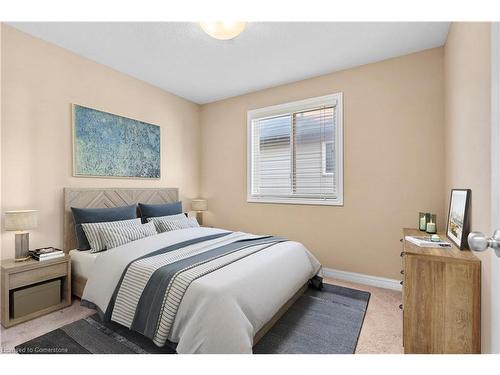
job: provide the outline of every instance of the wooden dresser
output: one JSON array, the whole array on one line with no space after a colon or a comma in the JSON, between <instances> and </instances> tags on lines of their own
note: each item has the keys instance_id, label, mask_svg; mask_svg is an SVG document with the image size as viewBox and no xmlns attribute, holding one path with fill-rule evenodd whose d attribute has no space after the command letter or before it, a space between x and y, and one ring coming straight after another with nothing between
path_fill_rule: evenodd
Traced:
<instances>
[{"instance_id":1,"label":"wooden dresser","mask_svg":"<svg viewBox=\"0 0 500 375\"><path fill-rule=\"evenodd\" d=\"M415 229L403 229L402 271L403 279L403 344L405 353L481 353L481 300L481 262L471 251L460 251L455 245L451 249L421 248L405 240L405 236L411 235L420 236L426 234ZM439 233L442 238L446 238L445 234Z\"/></svg>"}]
</instances>

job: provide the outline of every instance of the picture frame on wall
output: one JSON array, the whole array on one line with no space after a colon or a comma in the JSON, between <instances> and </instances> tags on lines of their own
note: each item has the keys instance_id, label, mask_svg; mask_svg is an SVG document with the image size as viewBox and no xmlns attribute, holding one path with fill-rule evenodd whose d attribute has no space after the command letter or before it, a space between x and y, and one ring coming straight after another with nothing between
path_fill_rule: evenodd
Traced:
<instances>
[{"instance_id":1,"label":"picture frame on wall","mask_svg":"<svg viewBox=\"0 0 500 375\"><path fill-rule=\"evenodd\" d=\"M471 189L452 189L451 191L446 233L448 238L461 250L468 250L467 237L470 231L470 209Z\"/></svg>"},{"instance_id":2,"label":"picture frame on wall","mask_svg":"<svg viewBox=\"0 0 500 375\"><path fill-rule=\"evenodd\" d=\"M119 178L148 179L160 179L161 167L161 130L160 126L133 119L119 115L72 103L73 149L73 177Z\"/></svg>"}]
</instances>

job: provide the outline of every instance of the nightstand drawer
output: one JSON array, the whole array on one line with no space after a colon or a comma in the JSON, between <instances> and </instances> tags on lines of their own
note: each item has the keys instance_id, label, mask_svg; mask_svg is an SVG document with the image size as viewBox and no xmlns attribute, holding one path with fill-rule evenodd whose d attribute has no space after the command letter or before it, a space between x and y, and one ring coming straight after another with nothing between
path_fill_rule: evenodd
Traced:
<instances>
[{"instance_id":1,"label":"nightstand drawer","mask_svg":"<svg viewBox=\"0 0 500 375\"><path fill-rule=\"evenodd\" d=\"M10 274L9 281L9 289L13 289L32 284L48 280L67 275L67 262L64 262L36 269L23 271L15 273Z\"/></svg>"}]
</instances>

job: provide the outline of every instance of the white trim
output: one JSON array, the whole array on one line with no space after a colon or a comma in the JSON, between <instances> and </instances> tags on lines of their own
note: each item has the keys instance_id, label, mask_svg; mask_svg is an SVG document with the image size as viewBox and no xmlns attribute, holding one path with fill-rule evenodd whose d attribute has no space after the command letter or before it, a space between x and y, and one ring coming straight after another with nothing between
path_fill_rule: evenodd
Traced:
<instances>
[{"instance_id":1,"label":"white trim","mask_svg":"<svg viewBox=\"0 0 500 375\"><path fill-rule=\"evenodd\" d=\"M325 176L332 176L333 174L333 172L326 172L326 145L329 144L334 144L334 141L323 141L322 144L321 158L322 160L322 175Z\"/></svg>"},{"instance_id":2,"label":"white trim","mask_svg":"<svg viewBox=\"0 0 500 375\"><path fill-rule=\"evenodd\" d=\"M343 198L343 92L338 92L333 94L312 98L256 109L247 111L247 203L253 203L301 204L306 205L322 205L343 206L344 203ZM252 123L254 119L259 118L273 117L293 112L323 107L325 106L334 106L338 109L335 111L336 121L336 144L335 148L336 152L335 168L337 182L336 187L337 191L335 197L323 198L311 198L311 199L300 197L278 197L260 196L252 195L252 178L253 154L252 150L253 130Z\"/></svg>"},{"instance_id":3,"label":"white trim","mask_svg":"<svg viewBox=\"0 0 500 375\"><path fill-rule=\"evenodd\" d=\"M500 97L500 23L494 22L491 27L491 223L490 234L495 229L500 227L500 209L499 211L500 197L499 191L500 185L500 164L499 160L500 156L500 109L499 105ZM500 285L500 260L493 251L490 255L491 259L491 289L490 293L491 303L490 321L491 339L491 353L500 354L500 321L498 318L500 314L500 298L498 288ZM488 231L488 228L483 229Z\"/></svg>"},{"instance_id":4,"label":"white trim","mask_svg":"<svg viewBox=\"0 0 500 375\"><path fill-rule=\"evenodd\" d=\"M328 205L337 206L342 205L342 200L338 198L315 198L291 197L275 197L257 196L253 196L249 195L247 198L247 202L252 203L263 203L286 204L311 205Z\"/></svg>"},{"instance_id":5,"label":"white trim","mask_svg":"<svg viewBox=\"0 0 500 375\"><path fill-rule=\"evenodd\" d=\"M340 92L323 96L305 99L271 106L250 110L248 111L247 116L250 121L256 118L263 119L277 116L287 114L291 112L297 112L305 110L310 110L316 107L331 106L336 106L341 104L342 96L342 92Z\"/></svg>"},{"instance_id":6,"label":"white trim","mask_svg":"<svg viewBox=\"0 0 500 375\"><path fill-rule=\"evenodd\" d=\"M345 281L357 283L381 288L394 290L401 291L402 287L399 280L392 279L369 275L345 271L328 268L323 267L323 274L325 277L337 279Z\"/></svg>"}]
</instances>

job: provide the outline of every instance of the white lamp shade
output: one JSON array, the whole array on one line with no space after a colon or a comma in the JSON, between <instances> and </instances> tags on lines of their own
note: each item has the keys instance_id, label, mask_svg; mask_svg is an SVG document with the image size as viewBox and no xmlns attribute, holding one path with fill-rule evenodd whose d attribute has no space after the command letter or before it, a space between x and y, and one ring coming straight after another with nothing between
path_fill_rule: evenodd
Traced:
<instances>
[{"instance_id":1,"label":"white lamp shade","mask_svg":"<svg viewBox=\"0 0 500 375\"><path fill-rule=\"evenodd\" d=\"M5 231L21 231L29 229L37 228L37 210L20 210L18 211L9 211L5 212Z\"/></svg>"},{"instance_id":2,"label":"white lamp shade","mask_svg":"<svg viewBox=\"0 0 500 375\"><path fill-rule=\"evenodd\" d=\"M239 35L245 28L247 22L200 22L200 26L206 33L214 38L221 40L227 40L232 39Z\"/></svg>"},{"instance_id":3,"label":"white lamp shade","mask_svg":"<svg viewBox=\"0 0 500 375\"><path fill-rule=\"evenodd\" d=\"M207 200L203 199L193 199L191 202L191 207L193 211L206 211L207 209Z\"/></svg>"}]
</instances>

